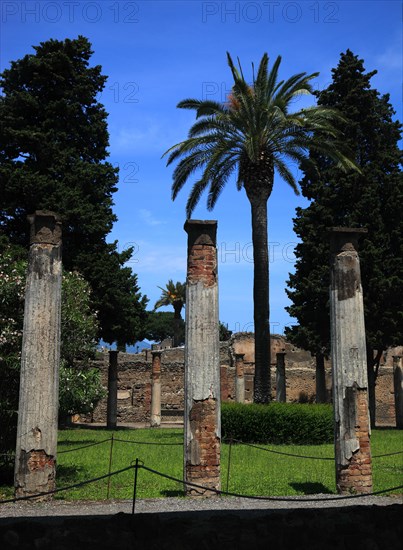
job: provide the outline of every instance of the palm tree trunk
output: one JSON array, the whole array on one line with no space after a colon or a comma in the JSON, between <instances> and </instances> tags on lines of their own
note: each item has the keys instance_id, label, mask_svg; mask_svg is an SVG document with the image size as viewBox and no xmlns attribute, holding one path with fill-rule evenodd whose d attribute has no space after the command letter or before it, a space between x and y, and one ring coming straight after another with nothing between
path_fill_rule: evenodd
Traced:
<instances>
[{"instance_id":1,"label":"palm tree trunk","mask_svg":"<svg viewBox=\"0 0 403 550\"><path fill-rule=\"evenodd\" d=\"M269 305L269 273L268 250L267 219L267 197L263 197L255 196L251 197L248 195L251 204L252 222L252 238L254 258L254 284L253 288L254 310L255 354L254 402L261 403L268 403L271 397L270 393L271 389L270 368L271 357L270 348Z\"/></svg>"}]
</instances>

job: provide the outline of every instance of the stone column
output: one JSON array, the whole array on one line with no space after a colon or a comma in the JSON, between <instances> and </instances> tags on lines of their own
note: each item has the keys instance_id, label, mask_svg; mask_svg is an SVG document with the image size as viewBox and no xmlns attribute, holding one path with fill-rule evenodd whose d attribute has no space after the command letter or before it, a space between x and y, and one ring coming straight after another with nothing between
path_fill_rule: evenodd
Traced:
<instances>
[{"instance_id":1,"label":"stone column","mask_svg":"<svg viewBox=\"0 0 403 550\"><path fill-rule=\"evenodd\" d=\"M403 380L402 357L400 356L393 356L393 372L394 394L396 425L397 429L403 429Z\"/></svg>"},{"instance_id":2,"label":"stone column","mask_svg":"<svg viewBox=\"0 0 403 550\"><path fill-rule=\"evenodd\" d=\"M277 352L276 355L276 398L277 402L286 402L286 385L285 364L285 358L286 352Z\"/></svg>"},{"instance_id":3,"label":"stone column","mask_svg":"<svg viewBox=\"0 0 403 550\"><path fill-rule=\"evenodd\" d=\"M334 228L330 231L332 256L331 265L331 285L330 292L331 314L331 336L334 410L335 424L335 442L336 484L340 494L362 493L372 492L372 475L370 441L370 429L368 405L368 388L364 315L359 258L357 250L358 237L367 231L364 229Z\"/></svg>"},{"instance_id":4,"label":"stone column","mask_svg":"<svg viewBox=\"0 0 403 550\"><path fill-rule=\"evenodd\" d=\"M185 481L202 485L205 489L196 489L186 485L186 491L189 495L200 496L215 496L208 488L220 489L220 452L221 434L220 411L220 370L219 337L218 296L216 240L217 221L188 220L184 227L188 235L188 253L186 296L185 394L185 432L184 471Z\"/></svg>"},{"instance_id":5,"label":"stone column","mask_svg":"<svg viewBox=\"0 0 403 550\"><path fill-rule=\"evenodd\" d=\"M246 354L240 353L235 353L235 367L236 371L235 376L235 395L237 403L245 403L245 389L244 366L244 355Z\"/></svg>"},{"instance_id":6,"label":"stone column","mask_svg":"<svg viewBox=\"0 0 403 550\"><path fill-rule=\"evenodd\" d=\"M151 402L151 427L159 427L161 423L161 362L162 350L152 351L152 379Z\"/></svg>"},{"instance_id":7,"label":"stone column","mask_svg":"<svg viewBox=\"0 0 403 550\"><path fill-rule=\"evenodd\" d=\"M119 351L115 350L109 350L108 383L107 410L107 429L116 429L117 425L117 402L118 380L118 355Z\"/></svg>"},{"instance_id":8,"label":"stone column","mask_svg":"<svg viewBox=\"0 0 403 550\"><path fill-rule=\"evenodd\" d=\"M16 448L15 471L15 493L18 498L55 489L58 418L58 403L60 348L62 259L61 221L56 214L46 211L38 211L28 217L30 224L30 245L27 278L26 283L20 381L19 406Z\"/></svg>"}]
</instances>

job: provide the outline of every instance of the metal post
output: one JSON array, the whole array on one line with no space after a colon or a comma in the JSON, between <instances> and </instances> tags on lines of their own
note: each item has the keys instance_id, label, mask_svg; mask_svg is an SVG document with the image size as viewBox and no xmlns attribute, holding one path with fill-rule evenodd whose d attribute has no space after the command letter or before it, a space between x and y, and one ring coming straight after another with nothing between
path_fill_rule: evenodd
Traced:
<instances>
[{"instance_id":1,"label":"metal post","mask_svg":"<svg viewBox=\"0 0 403 550\"><path fill-rule=\"evenodd\" d=\"M107 486L107 499L109 499L110 489L110 485L112 466L113 449L114 441L114 436L112 433L111 439L110 452L109 461L109 465L108 474L109 474Z\"/></svg>"},{"instance_id":2,"label":"metal post","mask_svg":"<svg viewBox=\"0 0 403 550\"><path fill-rule=\"evenodd\" d=\"M133 494L132 511L132 515L134 515L135 511L136 498L137 488L138 471L138 467L139 459L137 458L136 457L135 466L134 485L133 490Z\"/></svg>"}]
</instances>

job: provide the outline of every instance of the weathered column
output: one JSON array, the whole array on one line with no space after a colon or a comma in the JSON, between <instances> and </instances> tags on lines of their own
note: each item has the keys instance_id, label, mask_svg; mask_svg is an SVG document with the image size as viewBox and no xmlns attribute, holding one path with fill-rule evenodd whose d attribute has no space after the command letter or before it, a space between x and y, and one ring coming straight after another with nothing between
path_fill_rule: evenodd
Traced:
<instances>
[{"instance_id":1,"label":"weathered column","mask_svg":"<svg viewBox=\"0 0 403 550\"><path fill-rule=\"evenodd\" d=\"M62 255L61 222L56 214L46 211L39 211L28 217L30 224L30 248L26 286L21 363L19 405L15 467L15 495L21 497L54 490L56 481L56 463L58 416L58 397L60 350Z\"/></svg>"},{"instance_id":2,"label":"weathered column","mask_svg":"<svg viewBox=\"0 0 403 550\"><path fill-rule=\"evenodd\" d=\"M220 489L220 450L221 436L220 413L220 369L217 264L216 239L217 221L188 220L184 227L188 235L188 255L186 297L185 393L185 432L184 471L185 481L192 482L201 485L207 489L196 489L186 485L187 494L197 496L215 496L208 488Z\"/></svg>"},{"instance_id":3,"label":"weathered column","mask_svg":"<svg viewBox=\"0 0 403 550\"><path fill-rule=\"evenodd\" d=\"M246 354L240 353L235 353L235 392L236 402L241 403L245 403L245 388L244 367L244 355Z\"/></svg>"},{"instance_id":4,"label":"weathered column","mask_svg":"<svg viewBox=\"0 0 403 550\"><path fill-rule=\"evenodd\" d=\"M277 352L276 355L276 402L286 402L286 385L285 364L285 358L286 352Z\"/></svg>"},{"instance_id":5,"label":"weathered column","mask_svg":"<svg viewBox=\"0 0 403 550\"><path fill-rule=\"evenodd\" d=\"M326 388L325 365L325 359L323 353L317 353L316 356L315 380L316 386L316 403L326 403Z\"/></svg>"},{"instance_id":6,"label":"weathered column","mask_svg":"<svg viewBox=\"0 0 403 550\"><path fill-rule=\"evenodd\" d=\"M107 429L115 429L117 426L117 402L118 380L118 355L119 351L115 350L109 350L108 383L107 410Z\"/></svg>"},{"instance_id":7,"label":"weathered column","mask_svg":"<svg viewBox=\"0 0 403 550\"><path fill-rule=\"evenodd\" d=\"M159 427L161 423L161 377L160 379L161 371L161 362L162 350L152 351L152 378L151 401L151 427Z\"/></svg>"},{"instance_id":8,"label":"weathered column","mask_svg":"<svg viewBox=\"0 0 403 550\"><path fill-rule=\"evenodd\" d=\"M393 371L394 393L395 411L396 423L396 427L403 430L403 381L402 356L393 356Z\"/></svg>"},{"instance_id":9,"label":"weathered column","mask_svg":"<svg viewBox=\"0 0 403 550\"><path fill-rule=\"evenodd\" d=\"M372 491L372 475L370 441L370 429L368 405L368 389L363 298L357 242L360 235L366 232L366 229L334 228L330 231L332 256L330 297L331 307L331 335L335 432L336 485L339 493L343 494L360 493L368 493Z\"/></svg>"}]
</instances>

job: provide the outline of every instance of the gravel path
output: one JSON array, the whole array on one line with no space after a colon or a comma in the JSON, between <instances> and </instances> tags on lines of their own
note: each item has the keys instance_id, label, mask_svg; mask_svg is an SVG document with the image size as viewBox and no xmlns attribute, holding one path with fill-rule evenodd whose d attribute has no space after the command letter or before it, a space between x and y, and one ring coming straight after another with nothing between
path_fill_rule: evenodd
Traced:
<instances>
[{"instance_id":1,"label":"gravel path","mask_svg":"<svg viewBox=\"0 0 403 550\"><path fill-rule=\"evenodd\" d=\"M402 496L391 497L387 496L373 496L335 500L331 500L332 495L318 495L308 497L298 497L298 501L288 497L286 501L266 501L232 497L192 498L178 498L140 499L136 501L136 513L154 513L200 511L221 511L252 510L256 511L263 510L329 508L361 505L370 506L374 505L381 506L386 506L394 504L403 504ZM58 501L39 503L24 502L0 505L0 518L59 516L112 515L120 512L131 513L132 509L132 502L128 500L110 500L108 501Z\"/></svg>"}]
</instances>

